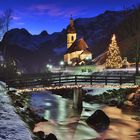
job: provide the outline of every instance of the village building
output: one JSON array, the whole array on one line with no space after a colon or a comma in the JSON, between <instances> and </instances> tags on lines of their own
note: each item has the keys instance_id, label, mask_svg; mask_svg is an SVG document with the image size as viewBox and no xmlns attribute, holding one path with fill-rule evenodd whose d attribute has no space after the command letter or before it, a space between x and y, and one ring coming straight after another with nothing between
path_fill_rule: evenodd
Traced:
<instances>
[{"instance_id":1,"label":"village building","mask_svg":"<svg viewBox=\"0 0 140 140\"><path fill-rule=\"evenodd\" d=\"M77 35L76 30L74 26L74 22L71 16L70 20L70 24L67 29L67 50L65 54L64 55L64 62L69 65L77 65L77 64L79 65L84 63L88 60L92 60L92 53L91 53L87 44L84 40L83 38L77 39Z\"/></svg>"}]
</instances>

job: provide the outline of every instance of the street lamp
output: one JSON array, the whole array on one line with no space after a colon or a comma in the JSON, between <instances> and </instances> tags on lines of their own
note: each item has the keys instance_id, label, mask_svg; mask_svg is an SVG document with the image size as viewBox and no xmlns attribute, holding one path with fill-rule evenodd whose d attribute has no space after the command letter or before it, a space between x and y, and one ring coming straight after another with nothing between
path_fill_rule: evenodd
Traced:
<instances>
[{"instance_id":1,"label":"street lamp","mask_svg":"<svg viewBox=\"0 0 140 140\"><path fill-rule=\"evenodd\" d=\"M64 61L60 61L59 63L60 67L60 72L61 72L64 65Z\"/></svg>"},{"instance_id":2,"label":"street lamp","mask_svg":"<svg viewBox=\"0 0 140 140\"><path fill-rule=\"evenodd\" d=\"M53 66L51 65L49 67L51 70Z\"/></svg>"},{"instance_id":3,"label":"street lamp","mask_svg":"<svg viewBox=\"0 0 140 140\"><path fill-rule=\"evenodd\" d=\"M60 63L59 63L62 68L64 65L64 61L60 61Z\"/></svg>"},{"instance_id":4,"label":"street lamp","mask_svg":"<svg viewBox=\"0 0 140 140\"><path fill-rule=\"evenodd\" d=\"M88 57L85 58L87 61L91 59Z\"/></svg>"},{"instance_id":5,"label":"street lamp","mask_svg":"<svg viewBox=\"0 0 140 140\"><path fill-rule=\"evenodd\" d=\"M53 66L51 64L47 64L46 66L48 71L50 71L51 70Z\"/></svg>"}]
</instances>

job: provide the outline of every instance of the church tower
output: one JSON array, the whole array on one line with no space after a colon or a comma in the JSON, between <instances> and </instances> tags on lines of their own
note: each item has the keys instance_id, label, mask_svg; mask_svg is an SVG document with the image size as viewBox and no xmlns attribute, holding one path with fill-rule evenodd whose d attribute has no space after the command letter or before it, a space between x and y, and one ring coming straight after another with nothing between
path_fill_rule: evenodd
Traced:
<instances>
[{"instance_id":1,"label":"church tower","mask_svg":"<svg viewBox=\"0 0 140 140\"><path fill-rule=\"evenodd\" d=\"M77 34L74 26L74 22L72 18L72 15L70 19L70 24L67 29L67 50L64 55L64 61L67 65L71 65L75 66L76 65L80 65L85 62L87 58L91 60L92 58L92 53L89 51L88 46L84 40L83 38L79 39L77 39Z\"/></svg>"},{"instance_id":2,"label":"church tower","mask_svg":"<svg viewBox=\"0 0 140 140\"><path fill-rule=\"evenodd\" d=\"M70 25L68 26L67 33L67 48L68 48L73 44L76 39L77 36L76 31L74 26L74 22L71 15L70 21Z\"/></svg>"}]
</instances>

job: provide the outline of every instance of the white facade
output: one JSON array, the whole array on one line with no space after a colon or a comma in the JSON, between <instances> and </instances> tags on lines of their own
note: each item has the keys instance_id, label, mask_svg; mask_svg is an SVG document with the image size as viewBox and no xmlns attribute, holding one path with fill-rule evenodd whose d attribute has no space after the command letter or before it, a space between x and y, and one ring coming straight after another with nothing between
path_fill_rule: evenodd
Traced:
<instances>
[{"instance_id":1,"label":"white facade","mask_svg":"<svg viewBox=\"0 0 140 140\"><path fill-rule=\"evenodd\" d=\"M67 36L67 48L68 48L73 44L77 37L77 34L75 33L68 33Z\"/></svg>"}]
</instances>

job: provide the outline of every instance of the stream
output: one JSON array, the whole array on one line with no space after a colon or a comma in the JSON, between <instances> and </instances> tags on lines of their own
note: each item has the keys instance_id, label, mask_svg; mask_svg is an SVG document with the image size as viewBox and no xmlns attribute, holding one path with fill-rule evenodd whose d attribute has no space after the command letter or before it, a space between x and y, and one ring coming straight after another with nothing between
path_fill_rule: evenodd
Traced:
<instances>
[{"instance_id":1,"label":"stream","mask_svg":"<svg viewBox=\"0 0 140 140\"><path fill-rule=\"evenodd\" d=\"M43 117L49 121L38 122L40 123L35 124L35 126L33 132L43 131L46 135L50 133L51 133L55 134L58 139L59 140L106 140L104 139L113 140L140 140L140 112L132 112L129 110L123 111L115 107L110 107L105 105L99 104L92 104L84 102L83 103L83 110L78 112L78 111L72 108L73 104L72 100L67 99L63 98L60 96L52 94L48 91L42 91L40 92L34 92L30 93L31 96L29 102L30 108L35 111L34 112ZM104 111L109 117L111 121L109 128L105 131L101 133L96 132L96 131L87 125L85 121L90 115L94 113L97 109L100 109Z\"/></svg>"}]
</instances>

